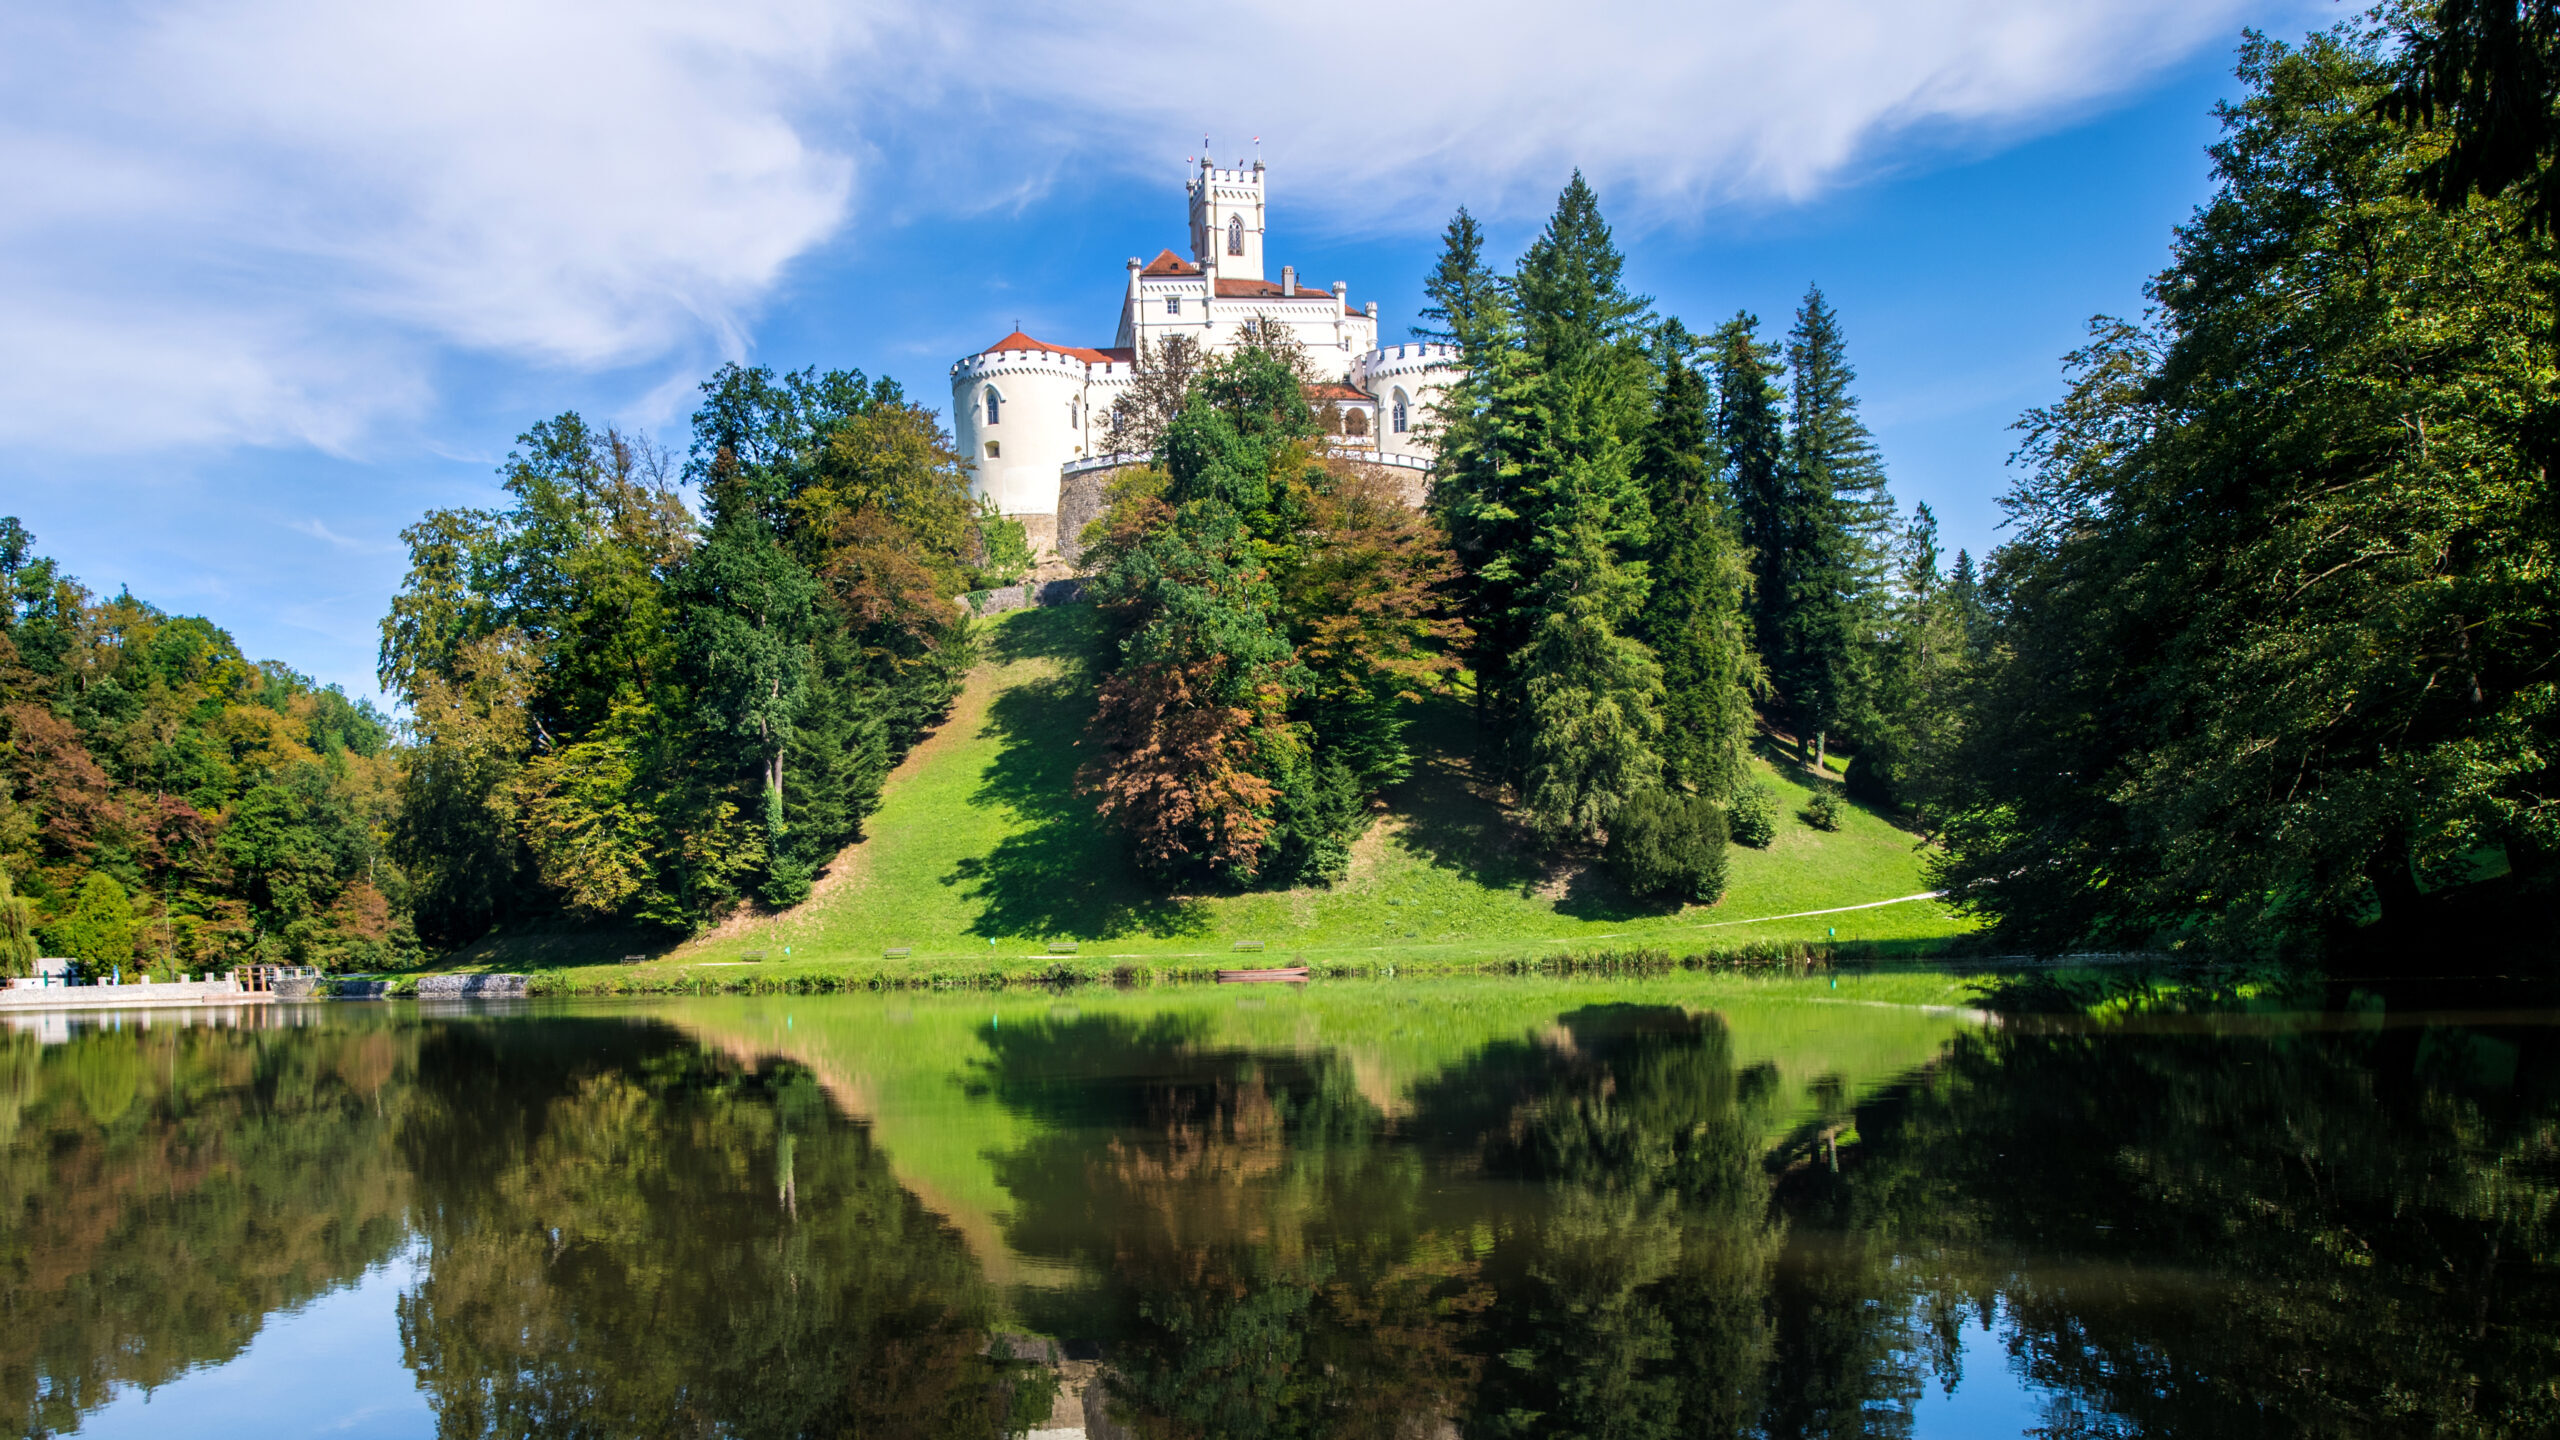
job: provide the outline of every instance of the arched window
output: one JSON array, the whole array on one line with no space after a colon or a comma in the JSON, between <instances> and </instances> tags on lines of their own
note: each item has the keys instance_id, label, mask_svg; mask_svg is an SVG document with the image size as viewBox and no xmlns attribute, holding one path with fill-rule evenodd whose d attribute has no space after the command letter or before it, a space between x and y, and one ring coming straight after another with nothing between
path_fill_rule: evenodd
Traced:
<instances>
[{"instance_id":1,"label":"arched window","mask_svg":"<svg viewBox=\"0 0 2560 1440\"><path fill-rule=\"evenodd\" d=\"M1408 398L1401 388L1396 388L1392 393L1392 430L1399 434L1406 433L1409 428Z\"/></svg>"},{"instance_id":2,"label":"arched window","mask_svg":"<svg viewBox=\"0 0 2560 1440\"><path fill-rule=\"evenodd\" d=\"M1066 402L1070 429L1077 428L1079 416L1078 403L1072 399Z\"/></svg>"},{"instance_id":3,"label":"arched window","mask_svg":"<svg viewBox=\"0 0 2560 1440\"><path fill-rule=\"evenodd\" d=\"M1345 413L1343 428L1345 434L1354 437L1364 437L1368 435L1370 427L1365 412L1353 408Z\"/></svg>"},{"instance_id":4,"label":"arched window","mask_svg":"<svg viewBox=\"0 0 2560 1440\"><path fill-rule=\"evenodd\" d=\"M997 459L1001 457L1000 442L990 440L983 443L986 457L991 460Z\"/></svg>"},{"instance_id":5,"label":"arched window","mask_svg":"<svg viewBox=\"0 0 2560 1440\"><path fill-rule=\"evenodd\" d=\"M1241 214L1231 216L1227 229L1227 254L1239 256L1244 255L1244 228Z\"/></svg>"},{"instance_id":6,"label":"arched window","mask_svg":"<svg viewBox=\"0 0 2560 1440\"><path fill-rule=\"evenodd\" d=\"M985 423L991 425L1000 424L1002 400L1000 393L995 387L990 386L984 391L985 411Z\"/></svg>"}]
</instances>

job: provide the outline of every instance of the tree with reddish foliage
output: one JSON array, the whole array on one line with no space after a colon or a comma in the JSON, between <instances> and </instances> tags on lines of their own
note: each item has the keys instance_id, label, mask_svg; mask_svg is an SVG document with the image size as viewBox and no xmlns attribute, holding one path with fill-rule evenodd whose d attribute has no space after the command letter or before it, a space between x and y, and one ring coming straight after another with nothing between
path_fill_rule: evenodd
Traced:
<instances>
[{"instance_id":1,"label":"tree with reddish foliage","mask_svg":"<svg viewBox=\"0 0 2560 1440\"><path fill-rule=\"evenodd\" d=\"M1083 779L1102 812L1124 828L1142 865L1168 877L1204 876L1230 883L1325 880L1341 873L1375 791L1408 773L1404 710L1455 667L1445 648L1461 632L1438 612L1433 590L1454 572L1445 539L1431 520L1409 509L1391 482L1367 468L1315 458L1316 421L1303 396L1302 358L1286 352L1285 337L1265 327L1243 349L1205 365L1163 432L1163 467L1124 475L1093 534L1094 598L1123 626L1119 668L1106 680L1092 734L1099 753Z\"/></svg>"}]
</instances>

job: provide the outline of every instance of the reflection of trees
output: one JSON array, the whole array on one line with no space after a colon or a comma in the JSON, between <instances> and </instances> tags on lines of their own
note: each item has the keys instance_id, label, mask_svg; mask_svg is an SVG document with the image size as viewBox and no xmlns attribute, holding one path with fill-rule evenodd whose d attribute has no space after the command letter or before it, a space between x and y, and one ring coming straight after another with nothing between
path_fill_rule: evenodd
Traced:
<instances>
[{"instance_id":1,"label":"reflection of trees","mask_svg":"<svg viewBox=\"0 0 2560 1440\"><path fill-rule=\"evenodd\" d=\"M1020 1209L1010 1237L1017 1248L1079 1262L1092 1286L1060 1303L1053 1325L1106 1339L1120 1394L1142 1434L1235 1436L1417 1436L1454 1422L1471 1435L1733 1434L1754 1411L1766 1326L1761 1310L1777 1242L1749 1111L1771 1077L1735 1074L1722 1024L1668 1008L1596 1007L1567 1016L1551 1036L1491 1047L1416 1095L1413 1115L1391 1125L1355 1088L1348 1066L1327 1054L1275 1055L1212 1047L1178 1020L1065 1019L990 1034L992 1088L1052 1128L1003 1167Z\"/></svg>"},{"instance_id":2,"label":"reflection of trees","mask_svg":"<svg viewBox=\"0 0 2560 1440\"><path fill-rule=\"evenodd\" d=\"M992 1299L958 1236L900 1189L862 1129L834 1115L806 1073L785 1065L754 1073L656 1028L596 1022L521 1022L443 1030L420 1052L420 1100L401 1146L419 1176L421 1227L433 1251L428 1277L401 1304L402 1339L447 1435L988 1436L1019 1428L1010 1413L1046 1414L1046 1390L987 1354Z\"/></svg>"},{"instance_id":3,"label":"reflection of trees","mask_svg":"<svg viewBox=\"0 0 2560 1440\"><path fill-rule=\"evenodd\" d=\"M0 1247L0 1402L23 1434L71 1428L119 1383L158 1386L193 1366L230 1360L257 1334L267 1315L352 1280L399 1245L408 1186L387 1141L403 1112L410 1039L388 1028L239 1030L168 1025L88 1033L47 1048L22 1035L0 1036Z\"/></svg>"},{"instance_id":4,"label":"reflection of trees","mask_svg":"<svg viewBox=\"0 0 2560 1440\"><path fill-rule=\"evenodd\" d=\"M1417 1131L1490 1176L1545 1183L1544 1199L1496 1226L1485 1276L1497 1294L1478 1343L1488 1362L1471 1435L1634 1436L1738 1434L1754 1412L1769 1339L1763 1310L1781 1234L1769 1219L1769 1182L1760 1161L1761 1104L1775 1089L1770 1071L1736 1071L1722 1020L1666 1007L1596 1006L1565 1015L1549 1038L1493 1046L1417 1095Z\"/></svg>"},{"instance_id":5,"label":"reflection of trees","mask_svg":"<svg viewBox=\"0 0 2560 1440\"><path fill-rule=\"evenodd\" d=\"M1902 1313L1909 1328L2001 1298L2029 1379L2055 1392L2053 1434L2237 1435L2530 1434L2560 1429L2560 1286L2552 1268L2560 1183L2560 1062L2546 1030L2493 1035L2417 1029L2213 1033L2200 1025L2111 1032L1996 1031L1961 1041L1925 1083L1859 1113L1857 1163L1805 1174L1804 1215L1867 1260L1839 1293L1874 1314ZM1873 1342L1837 1324L1830 1343L1847 1351Z\"/></svg>"}]
</instances>

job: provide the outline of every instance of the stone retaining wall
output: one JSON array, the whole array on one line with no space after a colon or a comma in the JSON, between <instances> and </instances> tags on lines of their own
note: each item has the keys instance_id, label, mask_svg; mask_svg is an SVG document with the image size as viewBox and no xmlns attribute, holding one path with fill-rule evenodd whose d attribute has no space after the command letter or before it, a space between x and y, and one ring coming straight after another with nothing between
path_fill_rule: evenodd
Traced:
<instances>
[{"instance_id":1,"label":"stone retaining wall","mask_svg":"<svg viewBox=\"0 0 2560 1440\"><path fill-rule=\"evenodd\" d=\"M527 994L528 977L521 974L484 974L480 975L438 975L423 977L416 983L416 994L421 998L521 997Z\"/></svg>"},{"instance_id":2,"label":"stone retaining wall","mask_svg":"<svg viewBox=\"0 0 2560 1440\"><path fill-rule=\"evenodd\" d=\"M1031 582L974 593L964 601L975 615L986 616L1037 606L1052 606L1074 603L1081 599L1083 582L1079 579L1058 579Z\"/></svg>"}]
</instances>

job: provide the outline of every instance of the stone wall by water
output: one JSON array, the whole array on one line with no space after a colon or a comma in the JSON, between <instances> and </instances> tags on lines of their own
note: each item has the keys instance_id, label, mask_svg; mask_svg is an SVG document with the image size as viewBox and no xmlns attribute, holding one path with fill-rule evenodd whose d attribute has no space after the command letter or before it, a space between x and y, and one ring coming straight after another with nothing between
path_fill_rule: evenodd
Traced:
<instances>
[{"instance_id":1,"label":"stone wall by water","mask_svg":"<svg viewBox=\"0 0 2560 1440\"><path fill-rule=\"evenodd\" d=\"M521 974L484 974L480 975L440 975L423 977L416 983L416 994L422 998L521 997L527 994L528 977Z\"/></svg>"}]
</instances>

